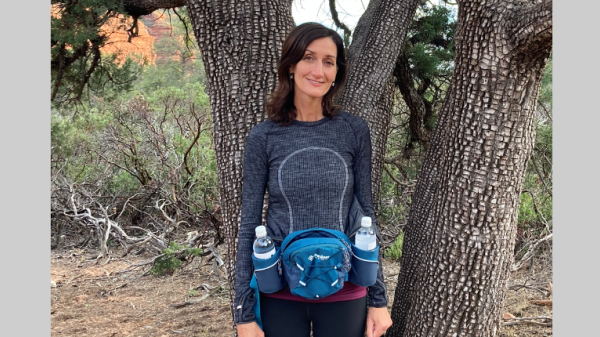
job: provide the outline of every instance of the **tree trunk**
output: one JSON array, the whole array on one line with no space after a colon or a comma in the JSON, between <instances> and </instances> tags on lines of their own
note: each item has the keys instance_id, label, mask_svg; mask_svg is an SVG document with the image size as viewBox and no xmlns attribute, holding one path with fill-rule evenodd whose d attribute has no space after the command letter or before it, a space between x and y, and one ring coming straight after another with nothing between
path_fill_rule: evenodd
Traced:
<instances>
[{"instance_id":1,"label":"tree trunk","mask_svg":"<svg viewBox=\"0 0 600 337\"><path fill-rule=\"evenodd\" d=\"M405 233L405 242L392 312L393 325L386 336L493 336L497 334L512 261L518 212L526 165L534 144L534 116L543 70L552 48L552 1L489 1L459 1L458 24L454 75L438 119L418 180Z\"/></svg>"},{"instance_id":2,"label":"tree trunk","mask_svg":"<svg viewBox=\"0 0 600 337\"><path fill-rule=\"evenodd\" d=\"M349 112L363 118L369 124L372 143L372 179L373 201L376 215L379 216L380 204L380 189L389 126L392 115L394 86L392 75L396 60L404 44L406 34L414 16L419 0L407 0L403 1L387 0L371 0L365 12L359 21L354 31L352 44L349 48L347 57L349 66L346 84L337 102Z\"/></svg>"},{"instance_id":3,"label":"tree trunk","mask_svg":"<svg viewBox=\"0 0 600 337\"><path fill-rule=\"evenodd\" d=\"M220 200L227 252L226 265L228 276L231 314L233 318L233 301L235 293L235 258L237 250L237 238L240 221L241 203L243 153L247 136L251 128L265 119L265 108L267 96L275 87L278 61L283 41L293 26L293 20L291 14L291 0L265 1L260 0L242 1L235 0L225 1L189 0L187 5L205 68L213 120L214 148L217 160Z\"/></svg>"}]
</instances>

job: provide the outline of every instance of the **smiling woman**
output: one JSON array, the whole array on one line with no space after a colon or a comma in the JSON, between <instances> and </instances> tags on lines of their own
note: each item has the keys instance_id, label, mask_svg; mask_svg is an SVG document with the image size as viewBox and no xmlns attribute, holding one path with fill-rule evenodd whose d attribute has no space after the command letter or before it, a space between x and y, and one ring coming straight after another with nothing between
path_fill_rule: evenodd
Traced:
<instances>
[{"instance_id":1,"label":"smiling woman","mask_svg":"<svg viewBox=\"0 0 600 337\"><path fill-rule=\"evenodd\" d=\"M300 236L307 237L311 231L327 231L347 240L355 233L354 221L350 219L351 210L361 209L363 214L372 219L372 226L376 228L371 189L371 141L368 125L363 119L344 111L332 101L345 82L347 69L342 39L338 33L317 23L305 23L294 28L284 42L278 69L278 83L267 105L268 120L258 124L250 131L245 147L243 173L242 207L235 272L235 320L239 337L309 337L327 337L331 336L362 337L366 331L368 337L379 337L393 324L387 310L387 296L381 265L370 274L375 283L360 284L340 271L360 273L359 269L341 263L331 275L339 277L332 283L332 279L322 280L334 265L310 265L305 268L331 268L317 269L316 275L295 277L296 269L285 262L280 272L271 268L281 261L276 258L290 254L284 240ZM280 290L262 289L268 279L256 277L259 293L254 289L252 246L255 228L262 223L263 202L266 190L269 195L266 222L267 233L278 248L272 261L262 261L271 267L258 267L259 273L270 269ZM300 240L292 244L315 256L329 256L311 245ZM328 285L324 289L314 292L312 279ZM280 283L281 277L285 278L287 285Z\"/></svg>"}]
</instances>

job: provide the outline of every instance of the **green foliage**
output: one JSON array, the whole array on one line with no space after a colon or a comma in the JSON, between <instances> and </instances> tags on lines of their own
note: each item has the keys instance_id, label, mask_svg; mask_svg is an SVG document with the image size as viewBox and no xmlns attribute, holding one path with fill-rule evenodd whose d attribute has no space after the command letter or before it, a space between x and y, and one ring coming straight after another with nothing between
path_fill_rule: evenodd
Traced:
<instances>
[{"instance_id":1,"label":"green foliage","mask_svg":"<svg viewBox=\"0 0 600 337\"><path fill-rule=\"evenodd\" d=\"M447 76L451 76L454 56L454 37L456 29L456 21L454 18L454 13L452 9L444 6L423 6L418 10L414 20L411 25L407 37L407 43L405 47L405 53L408 58L414 75L421 80L426 80L435 81L436 77Z\"/></svg>"},{"instance_id":2,"label":"green foliage","mask_svg":"<svg viewBox=\"0 0 600 337\"><path fill-rule=\"evenodd\" d=\"M108 56L102 54L100 49L105 45L108 39L108 35L100 29L108 20L119 17L124 12L121 1L115 0L76 0L72 1L52 1L54 14L51 18L51 101L54 106L81 104L84 98L90 98L88 89L97 94L103 92L114 96L118 93L131 89L132 84L142 67L130 60L121 65L114 64L115 55Z\"/></svg>"},{"instance_id":3,"label":"green foliage","mask_svg":"<svg viewBox=\"0 0 600 337\"><path fill-rule=\"evenodd\" d=\"M404 236L404 231L400 230L399 234L393 244L387 248L385 252L386 258L389 258L393 260L400 260L402 253L403 244Z\"/></svg>"},{"instance_id":4,"label":"green foliage","mask_svg":"<svg viewBox=\"0 0 600 337\"><path fill-rule=\"evenodd\" d=\"M171 242L168 248L165 249L160 253L165 254L157 258L150 272L154 275L157 276L168 274L172 274L175 270L179 268L184 260L191 256L200 256L203 251L199 248L182 247L175 242Z\"/></svg>"},{"instance_id":5,"label":"green foliage","mask_svg":"<svg viewBox=\"0 0 600 337\"><path fill-rule=\"evenodd\" d=\"M551 113L552 109L552 67L553 69L552 54L545 68L544 74L542 80L540 92L538 99L538 102L543 105L543 108L549 110Z\"/></svg>"},{"instance_id":6,"label":"green foliage","mask_svg":"<svg viewBox=\"0 0 600 337\"><path fill-rule=\"evenodd\" d=\"M552 217L552 204L550 199L548 202L544 202L540 205L537 205L530 193L522 193L520 196L521 204L519 210L518 221L520 226L524 229L528 229L535 226L543 221L541 217L547 219ZM538 211L541 213L538 216ZM542 225L538 227L543 228Z\"/></svg>"}]
</instances>

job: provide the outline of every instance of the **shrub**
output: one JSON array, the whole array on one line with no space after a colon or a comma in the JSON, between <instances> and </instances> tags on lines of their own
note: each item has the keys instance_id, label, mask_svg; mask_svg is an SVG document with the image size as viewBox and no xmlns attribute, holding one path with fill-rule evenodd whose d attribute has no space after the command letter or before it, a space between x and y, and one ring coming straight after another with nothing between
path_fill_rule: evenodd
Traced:
<instances>
[{"instance_id":1,"label":"shrub","mask_svg":"<svg viewBox=\"0 0 600 337\"><path fill-rule=\"evenodd\" d=\"M389 247L387 249L385 252L386 257L391 259L394 260L398 260L401 258L402 254L403 242L404 237L404 233L401 229L394 243Z\"/></svg>"},{"instance_id":2,"label":"shrub","mask_svg":"<svg viewBox=\"0 0 600 337\"><path fill-rule=\"evenodd\" d=\"M165 254L157 258L150 272L154 275L157 276L168 274L171 275L175 270L179 268L184 260L191 256L200 256L202 251L200 248L182 247L175 242L171 242L168 248L165 249L160 253Z\"/></svg>"}]
</instances>

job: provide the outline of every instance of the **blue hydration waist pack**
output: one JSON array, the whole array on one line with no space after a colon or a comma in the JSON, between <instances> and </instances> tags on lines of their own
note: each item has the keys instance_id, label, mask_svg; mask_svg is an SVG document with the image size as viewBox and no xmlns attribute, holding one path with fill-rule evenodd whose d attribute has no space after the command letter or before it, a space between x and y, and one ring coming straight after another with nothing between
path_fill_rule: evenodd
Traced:
<instances>
[{"instance_id":1,"label":"blue hydration waist pack","mask_svg":"<svg viewBox=\"0 0 600 337\"><path fill-rule=\"evenodd\" d=\"M258 290L264 293L273 293L278 291L288 284L291 293L309 299L320 299L333 294L342 289L345 281L351 282L357 285L367 287L373 285L377 279L379 244L372 251L365 251L358 248L352 243L345 234L339 231L321 228L313 228L289 234L273 256L264 260L253 258L255 270L254 275L256 279Z\"/></svg>"},{"instance_id":2,"label":"blue hydration waist pack","mask_svg":"<svg viewBox=\"0 0 600 337\"><path fill-rule=\"evenodd\" d=\"M348 281L357 285L367 287L375 284L379 265L378 257L379 251L379 244L371 251L361 250L354 245L346 234L341 231L321 228L312 228L291 233L285 238L272 257L263 260L252 257L255 271L254 276L256 280L257 290L264 293L273 293L278 291L288 284L291 293L309 299L320 299L331 295L343 288L344 282ZM360 220L364 214L355 196L349 211L349 224L347 229L351 238L360 227Z\"/></svg>"}]
</instances>

